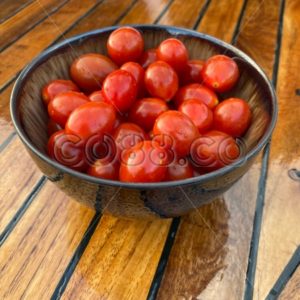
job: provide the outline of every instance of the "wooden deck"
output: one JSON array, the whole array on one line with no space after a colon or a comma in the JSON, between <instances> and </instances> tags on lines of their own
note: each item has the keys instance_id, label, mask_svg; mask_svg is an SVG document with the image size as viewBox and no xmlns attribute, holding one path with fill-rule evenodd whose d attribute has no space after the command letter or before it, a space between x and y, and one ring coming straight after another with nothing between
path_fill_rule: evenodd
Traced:
<instances>
[{"instance_id":1,"label":"wooden deck","mask_svg":"<svg viewBox=\"0 0 300 300\"><path fill-rule=\"evenodd\" d=\"M173 0L19 0L12 1L1 0L0 5L0 236L0 299L97 299L211 299L215 300L264 299L300 299L300 64L300 0L191 0L187 1ZM58 41L83 32L115 24L129 24L134 23L154 23L186 27L215 36L235 45L250 55L265 71L276 87L279 100L279 119L271 142L247 174L223 196L189 215L171 220L148 221L124 220L105 215L100 215L68 198L50 182L45 179L29 157L14 131L9 113L9 98L14 81L24 66L45 49Z\"/></svg>"}]
</instances>

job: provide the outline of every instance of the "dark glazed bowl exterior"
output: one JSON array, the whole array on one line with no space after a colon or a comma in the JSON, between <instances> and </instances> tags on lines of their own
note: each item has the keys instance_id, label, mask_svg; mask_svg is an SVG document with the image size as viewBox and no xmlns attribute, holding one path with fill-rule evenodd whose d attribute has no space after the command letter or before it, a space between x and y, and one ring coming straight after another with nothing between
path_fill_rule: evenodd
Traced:
<instances>
[{"instance_id":1,"label":"dark glazed bowl exterior","mask_svg":"<svg viewBox=\"0 0 300 300\"><path fill-rule=\"evenodd\" d=\"M111 27L93 31L66 40L48 49L35 59L22 71L15 84L11 98L11 114L14 125L18 134L29 153L39 168L46 176L51 181L73 198L99 211L123 217L161 217L168 218L182 215L209 202L227 190L247 172L256 157L269 140L275 125L277 116L277 103L275 94L272 86L264 73L256 63L241 51L234 47L213 37L190 30L166 26L144 25L137 25L136 28L143 32L147 48L154 47L162 40L171 36L179 38L187 45L192 58L205 59L211 55L225 53L235 59L241 71L241 77L237 86L230 94L246 99L252 108L253 116L253 122L244 139L243 145L244 155L234 163L214 172L185 180L144 184L145 183L127 183L96 178L72 170L52 160L47 156L45 147L47 140L46 126L48 117L40 97L41 87L50 80L58 78L69 78L68 67L74 58L84 53L93 52L106 53L105 44L108 35L117 27Z\"/></svg>"}]
</instances>

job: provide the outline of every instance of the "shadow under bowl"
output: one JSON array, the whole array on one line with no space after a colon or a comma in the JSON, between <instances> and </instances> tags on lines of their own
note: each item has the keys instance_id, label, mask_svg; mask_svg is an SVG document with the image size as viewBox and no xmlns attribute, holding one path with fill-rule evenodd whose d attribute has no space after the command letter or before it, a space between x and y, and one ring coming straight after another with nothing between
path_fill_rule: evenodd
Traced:
<instances>
[{"instance_id":1,"label":"shadow under bowl","mask_svg":"<svg viewBox=\"0 0 300 300\"><path fill-rule=\"evenodd\" d=\"M94 52L106 54L106 42L109 35L116 27L109 27L85 33L66 40L48 49L31 62L20 74L15 84L11 98L11 114L14 125L18 134L29 153L41 171L64 192L73 198L101 212L123 217L154 218L164 218L180 216L211 201L226 191L247 172L256 157L269 140L275 125L277 116L277 104L275 92L266 75L254 61L241 51L229 44L210 36L193 31L169 26L137 25L135 27L143 33L146 49L156 47L163 40L170 37L176 37L184 42L189 51L191 59L205 59L216 54L225 54L235 59L240 68L240 80L233 90L221 97L233 96L245 99L250 105L253 115L251 126L243 138L243 154L239 160L219 170L200 176L179 181L152 183L127 183L96 178L72 170L50 159L46 153L48 115L41 99L41 89L50 80L62 78L69 78L69 67L74 59L85 53Z\"/></svg>"}]
</instances>

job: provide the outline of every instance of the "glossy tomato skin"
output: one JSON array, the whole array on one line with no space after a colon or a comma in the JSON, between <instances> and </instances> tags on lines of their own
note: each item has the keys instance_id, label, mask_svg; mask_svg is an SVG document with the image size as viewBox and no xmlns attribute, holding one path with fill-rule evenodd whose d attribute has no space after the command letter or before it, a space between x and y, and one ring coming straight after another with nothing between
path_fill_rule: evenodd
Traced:
<instances>
[{"instance_id":1,"label":"glossy tomato skin","mask_svg":"<svg viewBox=\"0 0 300 300\"><path fill-rule=\"evenodd\" d=\"M168 165L167 172L165 180L168 181L182 180L185 179L190 178L194 176L194 170L190 162L185 158L181 158L181 159L174 160L171 164Z\"/></svg>"},{"instance_id":2,"label":"glossy tomato skin","mask_svg":"<svg viewBox=\"0 0 300 300\"><path fill-rule=\"evenodd\" d=\"M90 166L87 172L89 175L100 178L111 180L118 180L119 174L119 162L116 161L112 162L107 162L106 160L101 159L97 160L96 160L92 166Z\"/></svg>"},{"instance_id":3,"label":"glossy tomato skin","mask_svg":"<svg viewBox=\"0 0 300 300\"><path fill-rule=\"evenodd\" d=\"M237 98L230 98L223 101L215 108L214 113L214 128L218 130L222 131L234 137L239 137L243 135L247 130L251 122L251 110L248 103L244 100Z\"/></svg>"},{"instance_id":4,"label":"glossy tomato skin","mask_svg":"<svg viewBox=\"0 0 300 300\"><path fill-rule=\"evenodd\" d=\"M155 121L160 114L168 110L168 106L165 101L162 100L158 98L144 98L134 103L129 112L129 119L130 121L135 123L142 127L146 132L150 131L153 128Z\"/></svg>"},{"instance_id":5,"label":"glossy tomato skin","mask_svg":"<svg viewBox=\"0 0 300 300\"><path fill-rule=\"evenodd\" d=\"M150 49L143 52L139 61L140 64L145 70L149 65L158 60L157 55L157 49Z\"/></svg>"},{"instance_id":6,"label":"glossy tomato skin","mask_svg":"<svg viewBox=\"0 0 300 300\"><path fill-rule=\"evenodd\" d=\"M204 103L211 109L212 109L219 103L218 98L215 92L205 86L200 84L195 83L193 84L189 84L184 86L180 88L175 96L174 101L177 108L186 100L191 99L196 99Z\"/></svg>"},{"instance_id":7,"label":"glossy tomato skin","mask_svg":"<svg viewBox=\"0 0 300 300\"><path fill-rule=\"evenodd\" d=\"M81 89L88 92L92 92L101 89L102 84L106 76L117 69L117 65L113 62L107 57L103 55L94 53L89 53L82 55L73 62L70 69L70 73L71 77Z\"/></svg>"},{"instance_id":8,"label":"glossy tomato skin","mask_svg":"<svg viewBox=\"0 0 300 300\"><path fill-rule=\"evenodd\" d=\"M189 60L185 66L180 74L180 81L182 85L184 85L192 83L202 83L203 80L202 77L201 73L205 62L202 60Z\"/></svg>"},{"instance_id":9,"label":"glossy tomato skin","mask_svg":"<svg viewBox=\"0 0 300 300\"><path fill-rule=\"evenodd\" d=\"M208 59L204 65L202 71L202 75L204 84L218 92L224 92L228 91L235 85L238 80L239 76L239 70L237 65L235 61L231 58L227 56L223 55L215 55Z\"/></svg>"},{"instance_id":10,"label":"glossy tomato skin","mask_svg":"<svg viewBox=\"0 0 300 300\"><path fill-rule=\"evenodd\" d=\"M139 143L133 147L127 150L121 163L119 175L119 180L126 182L159 182L164 180L166 175L167 169L167 155L166 150L160 147L159 144L152 141L144 141Z\"/></svg>"},{"instance_id":11,"label":"glossy tomato skin","mask_svg":"<svg viewBox=\"0 0 300 300\"><path fill-rule=\"evenodd\" d=\"M45 105L48 106L49 103L54 97L63 92L71 91L80 92L79 88L70 80L53 80L43 87L42 92L42 98Z\"/></svg>"},{"instance_id":12,"label":"glossy tomato skin","mask_svg":"<svg viewBox=\"0 0 300 300\"><path fill-rule=\"evenodd\" d=\"M200 133L204 133L208 131L212 127L213 123L213 113L211 109L205 104L196 99L191 99L183 102L178 109L180 111L189 117L193 122L198 129Z\"/></svg>"},{"instance_id":13,"label":"glossy tomato skin","mask_svg":"<svg viewBox=\"0 0 300 300\"><path fill-rule=\"evenodd\" d=\"M48 141L47 147L48 153L51 158L64 165L77 171L84 172L88 168L88 164L85 158L84 151L84 146L82 142L81 142L79 138L73 135L66 134L65 130L60 130L51 135Z\"/></svg>"},{"instance_id":14,"label":"glossy tomato skin","mask_svg":"<svg viewBox=\"0 0 300 300\"><path fill-rule=\"evenodd\" d=\"M113 61L120 65L130 61L137 62L140 58L143 52L144 48L144 41L142 36L140 32L134 28L130 27L123 27L113 31L110 35L107 42L107 47L109 56L111 57Z\"/></svg>"},{"instance_id":15,"label":"glossy tomato skin","mask_svg":"<svg viewBox=\"0 0 300 300\"><path fill-rule=\"evenodd\" d=\"M136 100L138 88L137 83L133 76L128 72L124 70L117 70L108 75L105 80L103 84L103 88L102 90L104 98L116 108L117 112L122 114L128 110Z\"/></svg>"},{"instance_id":16,"label":"glossy tomato skin","mask_svg":"<svg viewBox=\"0 0 300 300\"><path fill-rule=\"evenodd\" d=\"M97 102L104 102L105 100L105 99L101 90L97 90L99 91L96 91L90 94L88 97L90 100L90 101Z\"/></svg>"},{"instance_id":17,"label":"glossy tomato skin","mask_svg":"<svg viewBox=\"0 0 300 300\"><path fill-rule=\"evenodd\" d=\"M118 154L119 158L122 154L123 156L124 151L134 146L140 142L148 139L148 136L142 128L137 125L133 123L130 123L126 122L128 123L123 123L119 125L119 126L115 131L113 136L116 144Z\"/></svg>"},{"instance_id":18,"label":"glossy tomato skin","mask_svg":"<svg viewBox=\"0 0 300 300\"><path fill-rule=\"evenodd\" d=\"M196 139L192 144L190 153L193 164L199 169L200 173L213 171L221 168L234 162L240 155L240 149L234 138L227 134L220 131L212 130L201 136Z\"/></svg>"},{"instance_id":19,"label":"glossy tomato skin","mask_svg":"<svg viewBox=\"0 0 300 300\"><path fill-rule=\"evenodd\" d=\"M154 139L159 141L164 138L163 144L166 144L166 147L171 149L174 153L174 157L179 158L184 157L190 153L190 147L193 142L199 135L198 129L194 124L191 119L181 112L177 111L168 111L161 114L156 120L153 129Z\"/></svg>"},{"instance_id":20,"label":"glossy tomato skin","mask_svg":"<svg viewBox=\"0 0 300 300\"><path fill-rule=\"evenodd\" d=\"M133 76L137 83L138 89L137 98L143 97L143 96L145 92L144 81L145 72L142 66L139 64L135 62L128 62L124 64L123 64L120 69L128 72Z\"/></svg>"},{"instance_id":21,"label":"glossy tomato skin","mask_svg":"<svg viewBox=\"0 0 300 300\"><path fill-rule=\"evenodd\" d=\"M188 61L188 52L184 44L179 40L175 38L170 38L161 42L157 50L157 54L158 60L164 61L170 65L172 67L178 72L179 72L184 69Z\"/></svg>"},{"instance_id":22,"label":"glossy tomato skin","mask_svg":"<svg viewBox=\"0 0 300 300\"><path fill-rule=\"evenodd\" d=\"M47 124L47 132L49 137L56 132L61 130L64 129L53 120L50 117Z\"/></svg>"},{"instance_id":23,"label":"glossy tomato skin","mask_svg":"<svg viewBox=\"0 0 300 300\"><path fill-rule=\"evenodd\" d=\"M70 91L68 92L64 92L59 94L53 99L49 102L48 107L48 113L50 117L51 118L58 124L62 127L64 127L71 112L81 105L89 102L89 100L84 94L77 92Z\"/></svg>"},{"instance_id":24,"label":"glossy tomato skin","mask_svg":"<svg viewBox=\"0 0 300 300\"><path fill-rule=\"evenodd\" d=\"M94 136L102 136L105 134L109 134L112 130L116 121L116 114L115 110L112 105L104 102L89 102L82 105L73 111L69 117L65 127L66 133L71 134L78 136L81 140L85 142Z\"/></svg>"},{"instance_id":25,"label":"glossy tomato skin","mask_svg":"<svg viewBox=\"0 0 300 300\"><path fill-rule=\"evenodd\" d=\"M178 77L176 73L172 67L168 64L162 61L156 61L149 66L146 71L145 76L145 84L146 88L152 97L160 98L167 101L171 100L176 93L178 89Z\"/></svg>"}]
</instances>

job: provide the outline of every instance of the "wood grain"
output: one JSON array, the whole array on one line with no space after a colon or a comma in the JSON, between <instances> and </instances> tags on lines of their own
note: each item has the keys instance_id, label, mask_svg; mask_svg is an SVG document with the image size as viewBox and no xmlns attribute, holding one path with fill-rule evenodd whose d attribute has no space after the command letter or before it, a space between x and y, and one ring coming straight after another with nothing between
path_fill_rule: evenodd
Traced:
<instances>
[{"instance_id":1,"label":"wood grain","mask_svg":"<svg viewBox=\"0 0 300 300\"><path fill-rule=\"evenodd\" d=\"M16 136L7 148L1 152L0 159L1 172L0 173L0 235L6 226L21 206L41 177L41 173L37 169L35 165L31 160L25 149L21 144L20 140ZM18 184L16 184L16 180L18 180Z\"/></svg>"},{"instance_id":2,"label":"wood grain","mask_svg":"<svg viewBox=\"0 0 300 300\"><path fill-rule=\"evenodd\" d=\"M281 300L292 300L290 299L296 300L300 300L300 266L299 266L294 273L288 282L281 294L280 294L278 299Z\"/></svg>"},{"instance_id":3,"label":"wood grain","mask_svg":"<svg viewBox=\"0 0 300 300\"><path fill-rule=\"evenodd\" d=\"M0 273L1 280L0 285L0 299L50 299L51 296L59 280L68 264L86 229L94 213L94 212L74 201L70 201L64 194L55 187L52 183L48 182L43 188L1 248Z\"/></svg>"},{"instance_id":4,"label":"wood grain","mask_svg":"<svg viewBox=\"0 0 300 300\"><path fill-rule=\"evenodd\" d=\"M5 20L13 15L17 12L25 7L30 4L33 0L20 0L16 1L6 0L2 0L0 3L0 23L1 23Z\"/></svg>"},{"instance_id":5,"label":"wood grain","mask_svg":"<svg viewBox=\"0 0 300 300\"><path fill-rule=\"evenodd\" d=\"M285 8L281 52L279 64L279 68L278 85L277 89L279 104L279 116L277 125L272 140L266 193L264 214L260 239L257 266L255 288L255 299L262 299L266 296L291 256L300 242L300 221L299 217L300 213L300 204L299 200L300 188L299 181L295 181L287 175L289 170L295 168L300 170L300 149L299 122L300 108L299 104L300 98L296 95L295 90L300 87L299 77L296 75L300 67L300 35L299 30L300 22L299 17L300 9L300 5L299 1L287 1Z\"/></svg>"},{"instance_id":6,"label":"wood grain","mask_svg":"<svg viewBox=\"0 0 300 300\"><path fill-rule=\"evenodd\" d=\"M0 43L0 50L11 43L16 40L27 31L34 26L40 21L44 18L46 18L63 5L68 1L66 0L62 1L58 0L38 0L40 1L35 1L20 11L0 25L0 34L1 38Z\"/></svg>"},{"instance_id":7,"label":"wood grain","mask_svg":"<svg viewBox=\"0 0 300 300\"><path fill-rule=\"evenodd\" d=\"M85 13L95 6L99 0L87 0L83 1L79 0L70 0L66 5L56 12L48 19L42 22L21 38L12 45L0 53L0 89L8 82L13 79L17 72L18 72L29 62L43 50L52 43L54 39L60 35Z\"/></svg>"},{"instance_id":8,"label":"wood grain","mask_svg":"<svg viewBox=\"0 0 300 300\"><path fill-rule=\"evenodd\" d=\"M261 165L259 158L255 164L242 179L219 200L200 209L189 216L182 218L158 294L158 299L177 299L181 297L187 299L217 299L221 294L223 299L243 299L246 275L253 222ZM260 14L253 14L253 6L249 4L246 8L238 41L245 39L258 25L262 27ZM265 32L270 32L269 49L266 55L268 59L262 65L271 76L276 44L276 34L277 26L273 25L272 30L267 26L268 22L263 22L263 27L260 31L260 40ZM201 32L203 26L208 34L216 35L222 39L219 22L211 22L212 18L204 17L197 30ZM276 9L271 10L263 17L278 24L279 14L279 5ZM225 4L230 2L222 2L222 10L214 10L214 20L222 19L222 14L226 11ZM236 19L228 19L226 26L232 34L239 15L235 13ZM248 43L245 52L252 53L260 53L256 50L251 49L260 47L260 43ZM224 40L230 41L231 37L225 32ZM210 10L216 8L213 6L208 8L207 13L212 14ZM251 16L252 27L248 23ZM270 5L272 1L265 1Z\"/></svg>"}]
</instances>

